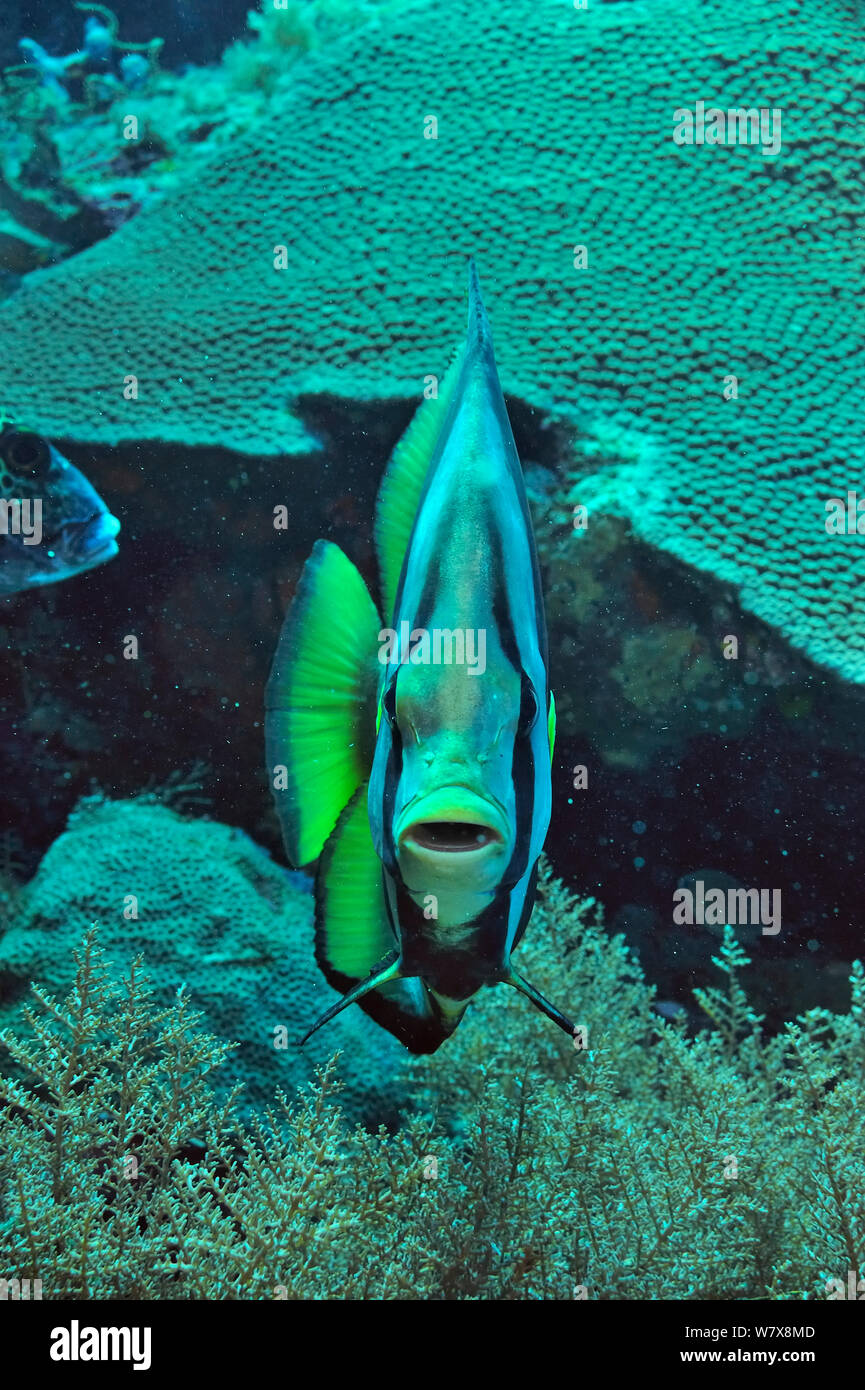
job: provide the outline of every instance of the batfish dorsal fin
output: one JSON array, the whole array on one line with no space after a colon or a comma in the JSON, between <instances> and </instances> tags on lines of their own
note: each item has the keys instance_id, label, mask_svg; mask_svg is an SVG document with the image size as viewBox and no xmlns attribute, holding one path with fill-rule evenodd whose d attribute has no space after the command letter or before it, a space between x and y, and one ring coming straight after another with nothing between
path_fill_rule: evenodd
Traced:
<instances>
[{"instance_id":1,"label":"batfish dorsal fin","mask_svg":"<svg viewBox=\"0 0 865 1390\"><path fill-rule=\"evenodd\" d=\"M473 352L482 357L494 359L491 327L484 306L476 263L471 258L468 267L468 318L466 350L469 354Z\"/></svg>"},{"instance_id":2,"label":"batfish dorsal fin","mask_svg":"<svg viewBox=\"0 0 865 1390\"><path fill-rule=\"evenodd\" d=\"M381 621L359 572L335 544L318 540L303 571L293 605L283 627L266 690L266 756L287 855L296 867L318 857L338 818L361 782L368 776L372 758L371 744L379 668L375 660Z\"/></svg>"},{"instance_id":3,"label":"batfish dorsal fin","mask_svg":"<svg viewBox=\"0 0 865 1390\"><path fill-rule=\"evenodd\" d=\"M383 610L388 620L393 616L400 575L423 488L461 374L462 352L452 363L438 389L436 396L424 399L392 453L382 480L377 501L374 533L380 575Z\"/></svg>"},{"instance_id":4,"label":"batfish dorsal fin","mask_svg":"<svg viewBox=\"0 0 865 1390\"><path fill-rule=\"evenodd\" d=\"M468 329L465 343L452 362L435 395L423 400L393 452L384 474L377 501L375 527L375 539L381 582L383 610L387 620L393 615L400 575L420 499L436 449L462 382L464 363L473 353L491 353L491 332L481 297L475 262L470 260L468 282L469 296Z\"/></svg>"}]
</instances>

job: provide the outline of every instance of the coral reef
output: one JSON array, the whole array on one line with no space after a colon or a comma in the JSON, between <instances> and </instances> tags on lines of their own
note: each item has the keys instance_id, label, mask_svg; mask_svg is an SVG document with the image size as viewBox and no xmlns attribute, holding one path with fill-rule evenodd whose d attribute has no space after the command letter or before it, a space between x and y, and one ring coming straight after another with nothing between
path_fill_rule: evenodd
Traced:
<instances>
[{"instance_id":1,"label":"coral reef","mask_svg":"<svg viewBox=\"0 0 865 1390\"><path fill-rule=\"evenodd\" d=\"M153 78L162 39L139 45L121 41L114 12L98 4L82 3L75 7L85 13L83 48L65 56L50 55L37 41L24 37L18 42L26 63L5 68L0 79L0 134L3 140L0 167L0 269L20 275L62 259L105 237L148 200L143 171L164 152L145 137L130 151L129 97ZM124 54L112 72L114 54Z\"/></svg>"},{"instance_id":2,"label":"coral reef","mask_svg":"<svg viewBox=\"0 0 865 1390\"><path fill-rule=\"evenodd\" d=\"M337 1045L345 1049L346 1110L353 1116L393 1120L403 1097L394 1076L403 1055L399 1046L355 1009L338 1020L331 1038L316 1038L300 1051L295 1042L337 995L322 981L314 961L311 897L242 832L210 821L184 819L155 793L124 802L84 801L70 818L67 831L51 846L32 881L17 891L0 944L0 1018L5 1024L17 1020L30 979L57 995L64 995L72 983L72 952L92 922L100 922L102 944L121 967L141 952L146 956L157 1000L170 1003L179 981L187 981L209 1030L241 1044L232 1061L231 1076L244 1083L245 1105L270 1101L278 1084L294 1092ZM177 803L177 787L167 791Z\"/></svg>"},{"instance_id":3,"label":"coral reef","mask_svg":"<svg viewBox=\"0 0 865 1390\"><path fill-rule=\"evenodd\" d=\"M865 677L865 617L855 599L865 562L856 538L826 535L823 502L855 484L859 436L856 382L861 375L855 197L862 155L847 134L861 115L855 15L839 0L809 10L796 0L761 0L741 13L732 32L723 0L599 6L564 16L555 1L517 0L503 12L457 0L444 37L416 4L374 11L368 23L301 56L272 87L267 114L182 186L75 261L29 277L0 317L22 350L0 368L0 391L49 433L86 441L165 440L273 455L314 449L304 413L309 399L391 400L418 396L425 376L444 371L466 256L486 268L505 392L602 442L590 466L611 513L627 517L638 537L734 588L744 606L814 660L855 681ZM672 114L698 92L727 109L752 99L784 113L781 151L674 144ZM616 433L641 441L630 469L619 467ZM148 385L132 403L120 389L126 371ZM51 344L52 390L45 392L39 366ZM104 303L116 304L114 333L104 332Z\"/></svg>"},{"instance_id":4,"label":"coral reef","mask_svg":"<svg viewBox=\"0 0 865 1390\"><path fill-rule=\"evenodd\" d=\"M83 79L86 85L97 73L102 81L115 53L136 54L143 60L145 68L155 63L164 41L158 37L146 44L130 43L120 39L117 16L108 8L91 0L75 0L74 8L85 15L82 48L67 55L52 55L38 42L28 37L20 38L18 46L25 60L24 69L32 68L38 76L40 84L48 89L56 100L62 103L68 100L70 95L67 85L71 79Z\"/></svg>"},{"instance_id":5,"label":"coral reef","mask_svg":"<svg viewBox=\"0 0 865 1390\"><path fill-rule=\"evenodd\" d=\"M240 134L267 118L269 97L299 56L369 18L376 6L349 7L327 0L275 10L264 0L262 11L249 11L248 22L253 38L232 43L219 66L185 65L183 72L162 71L157 61L162 41L134 45L119 40L115 17L103 7L87 4L89 39L80 52L54 59L31 40L22 40L32 64L8 67L0 78L0 269L19 275L61 261L111 234L171 188L184 195L200 163L220 152L223 158Z\"/></svg>"},{"instance_id":6,"label":"coral reef","mask_svg":"<svg viewBox=\"0 0 865 1390\"><path fill-rule=\"evenodd\" d=\"M452 0L444 27L414 0L263 0L217 63L238 12L196 0L160 0L144 13L64 0L37 30L19 0L0 5L0 322L0 401L59 438L121 508L129 544L109 574L2 604L0 640L0 1278L39 1278L46 1299L817 1300L865 1275L865 991L857 885L865 876L860 807L865 747L861 536L827 534L823 504L861 484L861 57L863 6L855 0L754 0L731 17L728 0L654 0L650 3ZM545 863L532 922L514 963L579 1021L574 1046L512 991L485 990L437 1056L414 1059L354 1008L299 1050L297 1040L335 997L314 966L311 879L284 869L261 753L261 694L283 610L313 538L326 533L372 578L371 502L382 464L430 378L445 371L470 253L480 264L542 560L559 724L548 851L558 870L605 902L573 897ZM781 149L676 145L673 112L696 101L780 110ZM759 882L778 894L778 933L673 920L673 886L746 890Z\"/></svg>"},{"instance_id":7,"label":"coral reef","mask_svg":"<svg viewBox=\"0 0 865 1390\"><path fill-rule=\"evenodd\" d=\"M865 1270L865 970L853 967L851 1009L838 1016L819 1008L767 1039L739 981L748 961L728 931L717 959L723 984L698 996L711 1027L693 1039L652 1012L652 997L619 938L610 940L595 922L592 903L578 903L545 871L537 917L519 967L573 999L583 1031L578 1049L543 1027L524 1001L490 990L439 1055L411 1064L418 1110L395 1134L349 1126L335 1103L340 1060L330 1064L301 1096L288 1096L243 1127L233 1114L234 1096L217 1102L210 1078L233 1063L225 1043L203 1034L185 992L169 1007L157 1008L138 964L119 982L107 971L92 932L82 938L71 993L63 1003L37 988L26 1040L4 1031L1 1047L27 1081L0 1077L0 1267L43 1280L44 1298L393 1299L819 1299Z\"/></svg>"}]
</instances>

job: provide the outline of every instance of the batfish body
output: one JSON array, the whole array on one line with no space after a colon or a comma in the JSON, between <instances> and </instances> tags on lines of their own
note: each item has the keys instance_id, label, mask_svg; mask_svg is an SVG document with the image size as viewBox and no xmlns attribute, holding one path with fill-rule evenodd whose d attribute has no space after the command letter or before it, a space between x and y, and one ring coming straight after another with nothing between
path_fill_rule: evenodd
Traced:
<instances>
[{"instance_id":1,"label":"batfish body","mask_svg":"<svg viewBox=\"0 0 865 1390\"><path fill-rule=\"evenodd\" d=\"M319 857L316 887L316 954L326 978L345 996L315 1027L355 1001L414 1052L432 1052L453 1032L478 989L501 982L515 986L567 1032L571 1022L515 972L510 958L532 914L538 861L550 820L554 706L547 675L547 644L541 584L522 472L496 370L491 334L473 263L469 272L469 317L466 343L434 399L424 401L389 462L377 503L376 543L386 628L356 568L335 545L319 540L306 566L284 627L267 690L267 754L288 857L297 866Z\"/></svg>"}]
</instances>

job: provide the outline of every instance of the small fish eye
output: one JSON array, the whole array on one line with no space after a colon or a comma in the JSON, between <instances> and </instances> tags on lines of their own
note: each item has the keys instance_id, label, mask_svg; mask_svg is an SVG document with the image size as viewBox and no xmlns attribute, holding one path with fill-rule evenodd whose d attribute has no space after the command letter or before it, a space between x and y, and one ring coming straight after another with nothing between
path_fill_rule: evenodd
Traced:
<instances>
[{"instance_id":1,"label":"small fish eye","mask_svg":"<svg viewBox=\"0 0 865 1390\"><path fill-rule=\"evenodd\" d=\"M51 463L51 453L47 441L39 435L28 431L15 431L3 445L3 457L9 469L18 476L38 477L44 475Z\"/></svg>"},{"instance_id":2,"label":"small fish eye","mask_svg":"<svg viewBox=\"0 0 865 1390\"><path fill-rule=\"evenodd\" d=\"M393 726L396 721L396 680L394 679L387 688L384 693L382 701L382 708L390 724Z\"/></svg>"},{"instance_id":3,"label":"small fish eye","mask_svg":"<svg viewBox=\"0 0 865 1390\"><path fill-rule=\"evenodd\" d=\"M539 711L538 701L533 688L527 677L523 679L518 730L518 735L527 735L533 727L537 719Z\"/></svg>"}]
</instances>

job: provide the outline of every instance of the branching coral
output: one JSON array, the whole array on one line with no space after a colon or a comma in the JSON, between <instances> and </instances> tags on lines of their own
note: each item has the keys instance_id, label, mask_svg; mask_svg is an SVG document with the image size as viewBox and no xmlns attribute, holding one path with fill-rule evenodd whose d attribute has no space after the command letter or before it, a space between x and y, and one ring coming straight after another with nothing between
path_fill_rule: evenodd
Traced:
<instances>
[{"instance_id":1,"label":"branching coral","mask_svg":"<svg viewBox=\"0 0 865 1390\"><path fill-rule=\"evenodd\" d=\"M584 908L547 874L520 968L569 1001L585 1030L585 1048L566 1059L558 1040L540 1036L518 1008L495 1027L491 1001L485 1001L446 1054L427 1063L426 1093L470 1116L461 1179L481 1211L491 1178L476 1166L492 1142L499 1150L495 1170L510 1176L503 1217L489 1237L500 1252L496 1277L479 1280L488 1297L569 1297L578 1285L592 1298L825 1298L827 1280L864 1268L865 1248L863 1081L865 974L854 966L852 1012L841 1017L816 1010L775 1038L765 1038L738 979L747 961L729 934L717 962L727 986L702 993L699 1003L717 1026L689 1040L679 1028L651 1018L651 993L639 978L620 938L610 941ZM811 1058L803 1039L819 1046Z\"/></svg>"},{"instance_id":2,"label":"branching coral","mask_svg":"<svg viewBox=\"0 0 865 1390\"><path fill-rule=\"evenodd\" d=\"M315 1092L290 1106L284 1099L241 1137L233 1121L233 1095L218 1106L205 1080L231 1048L195 1030L198 1019L181 990L172 1009L157 1009L135 963L122 987L110 981L92 931L81 946L74 989L62 1005L40 988L35 991L39 1008L30 1010L34 1041L3 1039L13 1058L37 1082L35 1091L8 1079L0 1080L0 1185L0 1266L43 1281L44 1297L106 1298L364 1296L381 1281L376 1262L394 1242L393 1220L402 1194L420 1186L421 1170L414 1151L424 1146L423 1130L416 1125L395 1142L349 1129L331 1102L336 1086L332 1065L323 1069Z\"/></svg>"},{"instance_id":3,"label":"branching coral","mask_svg":"<svg viewBox=\"0 0 865 1390\"><path fill-rule=\"evenodd\" d=\"M68 55L57 56L49 54L38 42L26 37L19 40L19 47L26 60L25 69L31 66L36 70L42 82L57 100L64 104L70 97L65 84L70 78L79 78L86 75L88 68L103 68L110 60L114 51L145 55L149 64L154 64L164 43L164 39L156 38L144 44L125 42L119 38L119 24L115 13L103 5L83 1L75 4L75 8L86 15L82 48Z\"/></svg>"},{"instance_id":4,"label":"branching coral","mask_svg":"<svg viewBox=\"0 0 865 1390\"><path fill-rule=\"evenodd\" d=\"M583 1029L579 1051L543 1028L519 998L503 1008L501 991L490 991L442 1053L413 1067L418 1111L396 1134L348 1127L336 1104L338 1062L327 1064L312 1088L241 1127L234 1118L234 1097L215 1103L208 1077L229 1054L225 1045L196 1032L196 1020L182 994L171 1009L156 1010L136 964L122 987L110 981L91 932L79 952L77 980L65 1005L38 990L31 1043L3 1040L33 1085L0 1080L0 1265L11 1277L43 1279L44 1297L500 1299L823 1298L830 1282L865 1272L865 970L854 967L852 1010L840 1017L815 1009L772 1040L764 1037L738 980L747 961L729 935L718 959L727 987L704 992L700 1002L720 1025L693 1038L651 1016L651 995L619 939L609 940L593 914L544 871L538 915L521 965L575 1000Z\"/></svg>"}]
</instances>

